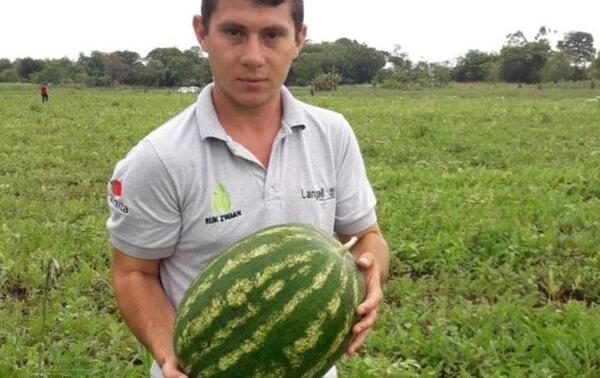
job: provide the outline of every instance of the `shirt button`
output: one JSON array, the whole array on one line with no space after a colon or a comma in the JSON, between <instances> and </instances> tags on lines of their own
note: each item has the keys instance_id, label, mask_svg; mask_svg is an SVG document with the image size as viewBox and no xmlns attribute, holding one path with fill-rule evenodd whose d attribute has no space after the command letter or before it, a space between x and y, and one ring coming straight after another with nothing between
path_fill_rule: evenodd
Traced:
<instances>
[{"instance_id":1,"label":"shirt button","mask_svg":"<svg viewBox=\"0 0 600 378\"><path fill-rule=\"evenodd\" d=\"M270 193L272 194L276 194L277 192L277 188L275 186L271 186L270 189Z\"/></svg>"}]
</instances>

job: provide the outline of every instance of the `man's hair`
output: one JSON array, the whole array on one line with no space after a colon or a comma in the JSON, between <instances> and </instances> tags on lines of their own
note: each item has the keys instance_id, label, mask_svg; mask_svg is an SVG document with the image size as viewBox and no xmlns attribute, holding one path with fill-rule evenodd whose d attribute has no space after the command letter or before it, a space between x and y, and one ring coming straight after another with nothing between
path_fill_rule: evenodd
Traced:
<instances>
[{"instance_id":1,"label":"man's hair","mask_svg":"<svg viewBox=\"0 0 600 378\"><path fill-rule=\"evenodd\" d=\"M287 1L292 1L292 18L294 22L296 33L300 31L304 21L304 9L303 0L248 0L253 2L258 5L278 6ZM201 10L202 18L202 22L205 29L208 33L211 17L217 5L218 0L202 0Z\"/></svg>"}]
</instances>

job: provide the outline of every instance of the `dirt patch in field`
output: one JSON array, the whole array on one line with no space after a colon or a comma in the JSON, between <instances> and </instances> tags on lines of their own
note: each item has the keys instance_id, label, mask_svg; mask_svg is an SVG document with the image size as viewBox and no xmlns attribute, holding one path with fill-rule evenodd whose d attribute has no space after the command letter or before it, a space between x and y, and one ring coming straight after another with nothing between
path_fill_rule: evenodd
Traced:
<instances>
[{"instance_id":1,"label":"dirt patch in field","mask_svg":"<svg viewBox=\"0 0 600 378\"><path fill-rule=\"evenodd\" d=\"M12 284L7 284L0 292L0 298L10 298L10 299L22 301L26 299L28 295L28 289L20 283L14 283Z\"/></svg>"}]
</instances>

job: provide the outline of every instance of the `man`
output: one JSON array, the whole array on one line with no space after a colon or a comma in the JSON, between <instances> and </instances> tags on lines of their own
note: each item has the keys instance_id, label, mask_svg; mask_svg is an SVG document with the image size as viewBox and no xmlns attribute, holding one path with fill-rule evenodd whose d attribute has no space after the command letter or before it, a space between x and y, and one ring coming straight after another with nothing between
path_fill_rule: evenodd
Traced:
<instances>
[{"instance_id":1,"label":"man","mask_svg":"<svg viewBox=\"0 0 600 378\"><path fill-rule=\"evenodd\" d=\"M356 337L346 353L351 354L362 344L375 320L382 296L381 284L387 277L389 262L387 245L377 226L374 195L368 182L356 140L347 122L338 114L304 104L294 99L283 83L306 38L302 0L203 0L202 15L194 18L193 25L199 42L209 56L214 82L203 90L196 103L147 136L116 166L109 188L110 218L107 223L114 248L112 270L115 296L126 324L156 359L151 372L153 377L183 377L173 351L172 336L175 310L190 282L205 265L229 244L269 225L292 222L308 223L337 235L343 243L355 235L360 239L352 251L365 277L368 294L357 310L363 317L353 328ZM327 377L337 376L334 367Z\"/></svg>"},{"instance_id":2,"label":"man","mask_svg":"<svg viewBox=\"0 0 600 378\"><path fill-rule=\"evenodd\" d=\"M44 83L41 84L39 88L40 89L40 93L42 97L42 102L47 102L48 100L48 84L44 82Z\"/></svg>"}]
</instances>

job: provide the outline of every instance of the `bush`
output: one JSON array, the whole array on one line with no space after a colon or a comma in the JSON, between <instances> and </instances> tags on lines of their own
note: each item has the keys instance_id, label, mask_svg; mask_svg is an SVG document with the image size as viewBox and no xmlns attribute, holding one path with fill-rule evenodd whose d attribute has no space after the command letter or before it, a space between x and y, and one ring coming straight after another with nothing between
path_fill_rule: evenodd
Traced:
<instances>
[{"instance_id":1,"label":"bush","mask_svg":"<svg viewBox=\"0 0 600 378\"><path fill-rule=\"evenodd\" d=\"M325 73L317 75L311 82L311 87L316 91L336 91L338 86L342 81L342 76L336 73Z\"/></svg>"},{"instance_id":2,"label":"bush","mask_svg":"<svg viewBox=\"0 0 600 378\"><path fill-rule=\"evenodd\" d=\"M12 68L13 69L6 69L1 71L0 74L0 82L12 83L16 83L20 81L16 69Z\"/></svg>"}]
</instances>

